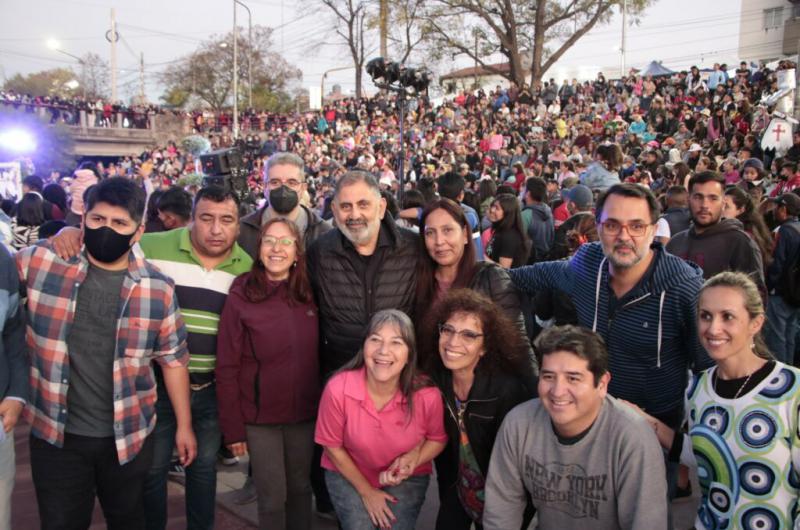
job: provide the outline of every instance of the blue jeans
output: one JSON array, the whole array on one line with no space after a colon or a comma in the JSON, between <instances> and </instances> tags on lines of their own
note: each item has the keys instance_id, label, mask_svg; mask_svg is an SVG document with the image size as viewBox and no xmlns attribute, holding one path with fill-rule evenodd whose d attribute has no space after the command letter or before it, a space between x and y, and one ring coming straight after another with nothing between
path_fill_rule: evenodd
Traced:
<instances>
[{"instance_id":1,"label":"blue jeans","mask_svg":"<svg viewBox=\"0 0 800 530\"><path fill-rule=\"evenodd\" d=\"M221 434L218 422L216 391L214 384L203 389L191 392L192 427L197 440L198 450L197 457L190 466L186 468L185 499L187 523L187 530L212 530L214 525L216 486L216 465L217 453L221 445ZM153 435L155 443L153 464L145 482L144 493L144 501L146 517L146 529L151 530L164 530L167 522L167 477L173 450L177 425L173 409L162 380L158 384L158 400L156 405L157 421Z\"/></svg>"},{"instance_id":2,"label":"blue jeans","mask_svg":"<svg viewBox=\"0 0 800 530\"><path fill-rule=\"evenodd\" d=\"M325 470L325 477L328 490L338 518L343 530L373 530L378 528L373 525L360 496L350 482L339 473ZM419 513L424 502L430 478L430 475L415 475L410 477L397 486L381 488L386 492L393 496L399 501L395 504L388 503L389 508L397 520L392 525L392 530L414 530Z\"/></svg>"},{"instance_id":3,"label":"blue jeans","mask_svg":"<svg viewBox=\"0 0 800 530\"><path fill-rule=\"evenodd\" d=\"M767 307L767 316L763 331L764 338L768 347L778 360L789 365L794 365L796 329L800 315L800 309L787 304L780 295L770 295Z\"/></svg>"},{"instance_id":4,"label":"blue jeans","mask_svg":"<svg viewBox=\"0 0 800 530\"><path fill-rule=\"evenodd\" d=\"M11 498L15 480L15 449L14 430L8 433L4 433L4 437L0 444L0 530L10 530L11 526Z\"/></svg>"}]
</instances>

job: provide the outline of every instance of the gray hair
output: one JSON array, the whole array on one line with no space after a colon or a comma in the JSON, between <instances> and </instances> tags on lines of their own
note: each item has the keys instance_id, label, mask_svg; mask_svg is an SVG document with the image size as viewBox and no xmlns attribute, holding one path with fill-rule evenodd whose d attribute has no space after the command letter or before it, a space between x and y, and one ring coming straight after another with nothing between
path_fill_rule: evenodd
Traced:
<instances>
[{"instance_id":1,"label":"gray hair","mask_svg":"<svg viewBox=\"0 0 800 530\"><path fill-rule=\"evenodd\" d=\"M414 327L412 322L408 315L403 312L396 309L387 309L376 312L370 321L367 332L367 336L370 336L385 325L390 325L396 327L400 332L401 337L409 349L409 358L412 358L412 352L416 353L416 343Z\"/></svg>"},{"instance_id":2,"label":"gray hair","mask_svg":"<svg viewBox=\"0 0 800 530\"><path fill-rule=\"evenodd\" d=\"M339 194L342 188L361 182L365 183L374 193L378 199L381 197L380 187L372 174L366 171L360 170L352 170L345 173L336 183L334 194L334 199L338 199Z\"/></svg>"},{"instance_id":3,"label":"gray hair","mask_svg":"<svg viewBox=\"0 0 800 530\"><path fill-rule=\"evenodd\" d=\"M294 153L286 152L276 152L267 159L265 166L264 173L265 179L268 175L271 167L281 165L289 165L297 167L300 171L303 180L305 180L304 163L303 159Z\"/></svg>"}]
</instances>

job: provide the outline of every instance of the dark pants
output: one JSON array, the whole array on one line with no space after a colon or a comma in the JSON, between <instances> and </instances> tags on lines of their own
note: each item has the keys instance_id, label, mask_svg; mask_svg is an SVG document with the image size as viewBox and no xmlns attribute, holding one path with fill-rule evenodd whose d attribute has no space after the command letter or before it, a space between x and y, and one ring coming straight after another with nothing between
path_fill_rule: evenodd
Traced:
<instances>
[{"instance_id":1,"label":"dark pants","mask_svg":"<svg viewBox=\"0 0 800 530\"><path fill-rule=\"evenodd\" d=\"M314 420L292 424L270 425L246 425L247 444L250 455L254 481L258 497L259 528L267 530L279 529L296 530L310 530L312 523L310 474L311 456L313 452Z\"/></svg>"},{"instance_id":2,"label":"dark pants","mask_svg":"<svg viewBox=\"0 0 800 530\"><path fill-rule=\"evenodd\" d=\"M90 527L96 494L104 513L107 529L140 529L144 527L143 490L144 480L151 466L153 455L153 436L147 438L141 450L133 460L123 465L119 464L114 438L95 438L66 434L63 447L59 448L34 436L30 436L30 454L32 473L38 504L42 530L82 530Z\"/></svg>"},{"instance_id":3,"label":"dark pants","mask_svg":"<svg viewBox=\"0 0 800 530\"><path fill-rule=\"evenodd\" d=\"M436 530L469 530L475 524L476 530L482 530L482 525L474 523L473 521L463 508L458 495L455 483L448 487L443 487L440 483L439 492L440 503L436 521Z\"/></svg>"},{"instance_id":4,"label":"dark pants","mask_svg":"<svg viewBox=\"0 0 800 530\"><path fill-rule=\"evenodd\" d=\"M321 458L324 450L322 446L314 444L311 466L310 480L316 504L317 510L323 512L333 512L333 507L326 483L324 470L321 466Z\"/></svg>"}]
</instances>

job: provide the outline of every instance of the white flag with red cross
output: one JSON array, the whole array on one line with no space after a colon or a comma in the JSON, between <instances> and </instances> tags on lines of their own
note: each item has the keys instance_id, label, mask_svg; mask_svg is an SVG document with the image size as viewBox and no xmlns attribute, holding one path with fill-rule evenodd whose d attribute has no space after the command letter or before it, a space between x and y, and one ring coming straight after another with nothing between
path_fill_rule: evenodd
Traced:
<instances>
[{"instance_id":1,"label":"white flag with red cross","mask_svg":"<svg viewBox=\"0 0 800 530\"><path fill-rule=\"evenodd\" d=\"M762 137L761 144L762 149L776 149L776 156L782 156L793 146L792 131L792 124L788 121L781 118L773 117L770 122Z\"/></svg>"}]
</instances>

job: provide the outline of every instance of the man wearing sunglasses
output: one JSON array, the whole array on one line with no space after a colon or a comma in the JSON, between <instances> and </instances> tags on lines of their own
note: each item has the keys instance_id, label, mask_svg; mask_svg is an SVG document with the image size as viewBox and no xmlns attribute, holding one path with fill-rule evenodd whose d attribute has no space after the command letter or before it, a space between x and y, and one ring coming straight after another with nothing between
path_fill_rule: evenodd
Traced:
<instances>
[{"instance_id":1,"label":"man wearing sunglasses","mask_svg":"<svg viewBox=\"0 0 800 530\"><path fill-rule=\"evenodd\" d=\"M609 384L609 394L633 402L669 425L677 427L683 420L683 392L687 385L687 369L701 370L711 365L711 361L699 343L696 334L696 298L703 281L702 270L666 252L660 243L654 243L655 227L659 214L659 207L650 189L634 184L624 183L612 186L597 202L596 217L600 241L583 245L571 260L548 262L511 270L510 274L517 287L528 294L544 289L560 290L571 299L577 310L580 325L601 334L608 348L610 372L614 375Z\"/></svg>"}]
</instances>

